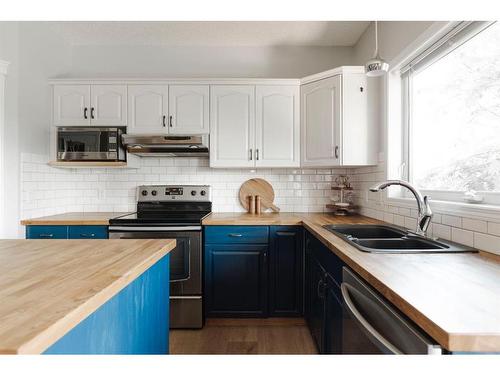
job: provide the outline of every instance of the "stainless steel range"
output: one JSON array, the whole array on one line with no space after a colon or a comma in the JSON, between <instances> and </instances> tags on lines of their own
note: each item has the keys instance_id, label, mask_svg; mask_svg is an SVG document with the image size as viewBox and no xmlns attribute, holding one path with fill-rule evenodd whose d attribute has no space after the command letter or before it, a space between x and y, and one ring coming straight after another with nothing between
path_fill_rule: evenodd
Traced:
<instances>
[{"instance_id":1,"label":"stainless steel range","mask_svg":"<svg viewBox=\"0 0 500 375\"><path fill-rule=\"evenodd\" d=\"M138 195L137 212L118 217L110 220L109 234L110 238L118 239L159 238L171 238L177 240L177 246L170 254L170 328L201 328L203 324L202 277L202 219L211 213L212 204L209 186L191 185L156 185L138 187Z\"/></svg>"}]
</instances>

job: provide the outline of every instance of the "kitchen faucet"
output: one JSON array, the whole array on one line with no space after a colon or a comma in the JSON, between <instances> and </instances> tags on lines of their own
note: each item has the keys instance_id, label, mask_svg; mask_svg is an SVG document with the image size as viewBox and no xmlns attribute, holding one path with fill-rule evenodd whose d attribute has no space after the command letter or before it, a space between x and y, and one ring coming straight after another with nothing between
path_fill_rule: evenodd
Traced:
<instances>
[{"instance_id":1,"label":"kitchen faucet","mask_svg":"<svg viewBox=\"0 0 500 375\"><path fill-rule=\"evenodd\" d=\"M417 228L416 231L417 234L425 236L429 225L431 221L433 214L428 201L430 197L424 196L413 186L407 182L400 180L389 180L384 182L379 183L373 186L369 190L372 192L377 192L386 188L392 185L397 185L405 187L413 193L417 202L418 210Z\"/></svg>"}]
</instances>

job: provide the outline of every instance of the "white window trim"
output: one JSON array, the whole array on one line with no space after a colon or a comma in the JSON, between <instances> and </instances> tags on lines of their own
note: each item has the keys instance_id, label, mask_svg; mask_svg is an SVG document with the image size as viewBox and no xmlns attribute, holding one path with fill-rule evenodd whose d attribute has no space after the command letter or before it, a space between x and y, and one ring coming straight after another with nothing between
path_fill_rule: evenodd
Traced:
<instances>
[{"instance_id":1,"label":"white window trim","mask_svg":"<svg viewBox=\"0 0 500 375\"><path fill-rule=\"evenodd\" d=\"M5 199L4 201L5 193L5 179L4 156L4 151L5 129L4 131L5 125L4 123L5 119L5 81L8 69L10 63L6 61L0 60L0 238L5 238Z\"/></svg>"},{"instance_id":2,"label":"white window trim","mask_svg":"<svg viewBox=\"0 0 500 375\"><path fill-rule=\"evenodd\" d=\"M406 66L417 57L434 45L440 40L463 23L459 22L435 22L431 27L421 34L419 38L412 43L395 58L389 62L391 69L384 79L383 95L387 98L382 119L384 126L384 135L386 142L385 163L386 179L407 179L408 174L406 150L407 135L403 133L407 131L403 110L403 100L401 78L401 69ZM442 195L434 193L435 198L431 200L431 206L436 213L455 215L500 222L500 205L484 204L475 204L464 202L439 199ZM384 199L386 204L414 208L415 200L403 188L385 189L385 195ZM421 191L426 194L432 198L432 191ZM463 193L451 192L451 196L459 194L463 198ZM499 194L492 193L499 199ZM492 194L488 192L483 194Z\"/></svg>"}]
</instances>

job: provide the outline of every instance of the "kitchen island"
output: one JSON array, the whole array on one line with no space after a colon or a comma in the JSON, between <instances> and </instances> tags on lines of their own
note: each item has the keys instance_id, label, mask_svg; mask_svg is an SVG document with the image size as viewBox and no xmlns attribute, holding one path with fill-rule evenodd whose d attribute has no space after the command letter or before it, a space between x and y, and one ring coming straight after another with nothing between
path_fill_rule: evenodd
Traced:
<instances>
[{"instance_id":1,"label":"kitchen island","mask_svg":"<svg viewBox=\"0 0 500 375\"><path fill-rule=\"evenodd\" d=\"M164 354L168 354L169 306L169 252L177 246L174 239L155 240L0 240L0 337L0 354Z\"/></svg>"}]
</instances>

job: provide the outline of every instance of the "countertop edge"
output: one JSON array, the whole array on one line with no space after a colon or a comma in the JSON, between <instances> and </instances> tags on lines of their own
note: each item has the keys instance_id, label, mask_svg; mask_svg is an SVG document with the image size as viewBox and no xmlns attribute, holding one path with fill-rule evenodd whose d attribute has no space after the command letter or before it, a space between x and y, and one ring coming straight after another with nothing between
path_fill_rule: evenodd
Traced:
<instances>
[{"instance_id":1,"label":"countertop edge","mask_svg":"<svg viewBox=\"0 0 500 375\"><path fill-rule=\"evenodd\" d=\"M176 241L174 240L168 244L164 245L154 254L142 262L138 264L116 280L60 319L48 328L31 339L16 349L0 348L0 354L41 354L53 344L117 294L141 275L171 251L176 245Z\"/></svg>"}]
</instances>

